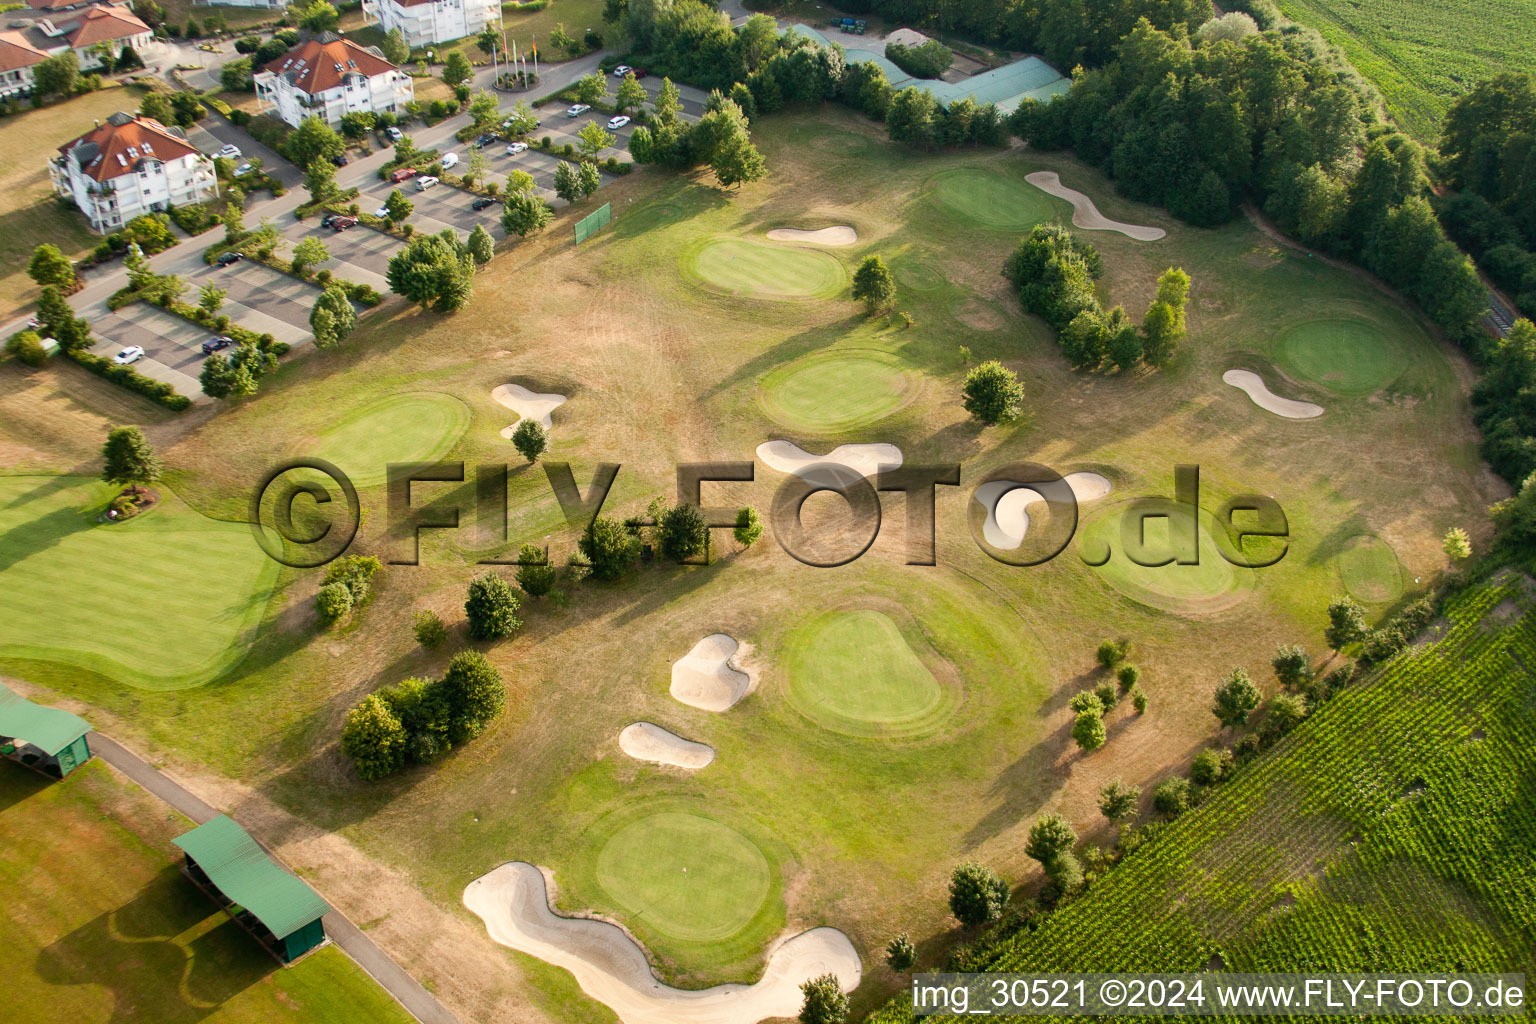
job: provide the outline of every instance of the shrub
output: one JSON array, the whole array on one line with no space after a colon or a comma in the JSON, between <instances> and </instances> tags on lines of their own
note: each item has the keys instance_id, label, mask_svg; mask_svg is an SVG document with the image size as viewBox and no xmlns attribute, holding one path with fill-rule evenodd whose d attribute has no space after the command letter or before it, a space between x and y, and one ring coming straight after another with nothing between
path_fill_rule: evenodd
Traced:
<instances>
[{"instance_id":1,"label":"shrub","mask_svg":"<svg viewBox=\"0 0 1536 1024\"><path fill-rule=\"evenodd\" d=\"M534 545L526 544L521 547L519 554L519 566L515 574L516 581L521 589L531 597L540 597L549 593L553 588L557 575L555 567L549 563L543 550Z\"/></svg>"},{"instance_id":2,"label":"shrub","mask_svg":"<svg viewBox=\"0 0 1536 1024\"><path fill-rule=\"evenodd\" d=\"M1113 669L1127 659L1130 649L1130 641L1124 638L1116 640L1104 640L1097 649L1096 656L1100 665L1107 669Z\"/></svg>"},{"instance_id":3,"label":"shrub","mask_svg":"<svg viewBox=\"0 0 1536 1024\"><path fill-rule=\"evenodd\" d=\"M477 640L501 640L513 635L523 624L516 614L522 602L503 578L491 570L477 577L470 583L465 608L471 638Z\"/></svg>"},{"instance_id":4,"label":"shrub","mask_svg":"<svg viewBox=\"0 0 1536 1024\"><path fill-rule=\"evenodd\" d=\"M1135 712L1140 715L1145 713L1147 706L1147 695L1138 687L1132 690L1130 695Z\"/></svg>"},{"instance_id":5,"label":"shrub","mask_svg":"<svg viewBox=\"0 0 1536 1024\"><path fill-rule=\"evenodd\" d=\"M1079 748L1085 751L1091 751L1103 746L1107 739L1107 732L1103 722L1102 712L1091 709L1087 709L1078 713L1072 731L1073 738Z\"/></svg>"},{"instance_id":6,"label":"shrub","mask_svg":"<svg viewBox=\"0 0 1536 1024\"><path fill-rule=\"evenodd\" d=\"M1259 706L1260 692L1244 669L1240 667L1235 669L1219 683L1215 691L1211 711L1225 727L1233 727L1245 723L1250 712Z\"/></svg>"},{"instance_id":7,"label":"shrub","mask_svg":"<svg viewBox=\"0 0 1536 1024\"><path fill-rule=\"evenodd\" d=\"M1138 685L1141 674L1139 667L1131 664L1123 664L1115 671L1119 687L1122 692L1130 691Z\"/></svg>"},{"instance_id":8,"label":"shrub","mask_svg":"<svg viewBox=\"0 0 1536 1024\"><path fill-rule=\"evenodd\" d=\"M622 524L612 518L598 515L588 526L579 543L581 552L590 560L592 574L600 579L611 580L619 578L638 557L640 544L638 537L626 530Z\"/></svg>"},{"instance_id":9,"label":"shrub","mask_svg":"<svg viewBox=\"0 0 1536 1024\"><path fill-rule=\"evenodd\" d=\"M80 350L66 349L66 354L75 362L90 371L153 400L172 411L183 411L191 406L191 399L176 392L172 385L154 380L138 372L131 366L120 366L105 358Z\"/></svg>"},{"instance_id":10,"label":"shrub","mask_svg":"<svg viewBox=\"0 0 1536 1024\"><path fill-rule=\"evenodd\" d=\"M371 781L381 778L403 767L405 761L407 738L403 725L379 694L371 694L348 713L341 741L342 753L351 759L359 777Z\"/></svg>"},{"instance_id":11,"label":"shrub","mask_svg":"<svg viewBox=\"0 0 1536 1024\"><path fill-rule=\"evenodd\" d=\"M803 1004L797 1019L803 1024L845 1024L849 1010L849 1001L835 974L827 973L803 983L800 987L803 994Z\"/></svg>"},{"instance_id":12,"label":"shrub","mask_svg":"<svg viewBox=\"0 0 1536 1024\"><path fill-rule=\"evenodd\" d=\"M37 333L29 329L24 329L12 335L6 342L6 352L29 366L36 367L42 365L46 358L46 352Z\"/></svg>"},{"instance_id":13,"label":"shrub","mask_svg":"<svg viewBox=\"0 0 1536 1024\"><path fill-rule=\"evenodd\" d=\"M1189 780L1178 776L1164 780L1155 787L1153 795L1153 804L1156 811L1170 818L1176 817L1188 808L1189 794Z\"/></svg>"},{"instance_id":14,"label":"shrub","mask_svg":"<svg viewBox=\"0 0 1536 1024\"><path fill-rule=\"evenodd\" d=\"M323 585L341 584L347 587L354 605L361 605L369 598L372 578L382 569L382 565L378 559L372 556L348 556L331 561L322 580Z\"/></svg>"},{"instance_id":15,"label":"shrub","mask_svg":"<svg viewBox=\"0 0 1536 1024\"><path fill-rule=\"evenodd\" d=\"M1020 414L1025 390L1014 373L994 360L980 364L967 374L962 388L964 409L984 425L993 425L1016 418Z\"/></svg>"},{"instance_id":16,"label":"shrub","mask_svg":"<svg viewBox=\"0 0 1536 1024\"><path fill-rule=\"evenodd\" d=\"M1294 729L1307 715L1308 710L1305 698L1292 694L1277 694L1268 701L1262 729L1265 736L1271 739L1277 739Z\"/></svg>"},{"instance_id":17,"label":"shrub","mask_svg":"<svg viewBox=\"0 0 1536 1024\"><path fill-rule=\"evenodd\" d=\"M1081 713L1085 711L1091 711L1102 713L1104 709L1104 705L1095 692L1090 690L1084 690L1075 694L1069 699L1068 706L1075 713Z\"/></svg>"},{"instance_id":18,"label":"shrub","mask_svg":"<svg viewBox=\"0 0 1536 1024\"><path fill-rule=\"evenodd\" d=\"M429 649L434 649L442 644L447 638L447 630L443 621L437 613L431 610L422 610L416 614L413 627L414 636L418 643Z\"/></svg>"},{"instance_id":19,"label":"shrub","mask_svg":"<svg viewBox=\"0 0 1536 1024\"><path fill-rule=\"evenodd\" d=\"M735 541L745 547L749 547L759 539L764 529L760 518L755 508L748 506L740 509L737 515L733 532Z\"/></svg>"},{"instance_id":20,"label":"shrub","mask_svg":"<svg viewBox=\"0 0 1536 1024\"><path fill-rule=\"evenodd\" d=\"M1078 838L1070 824L1059 814L1049 813L1036 820L1031 826L1025 848L1026 855L1046 866L1063 854L1072 850Z\"/></svg>"},{"instance_id":21,"label":"shrub","mask_svg":"<svg viewBox=\"0 0 1536 1024\"><path fill-rule=\"evenodd\" d=\"M1009 888L1006 882L988 867L975 862L967 862L956 867L952 873L949 888L949 905L952 913L963 925L974 926L998 920L1009 900Z\"/></svg>"},{"instance_id":22,"label":"shrub","mask_svg":"<svg viewBox=\"0 0 1536 1024\"><path fill-rule=\"evenodd\" d=\"M681 562L704 551L708 541L708 529L706 521L699 506L689 503L682 503L666 510L658 519L658 535L661 552L668 558Z\"/></svg>"},{"instance_id":23,"label":"shrub","mask_svg":"<svg viewBox=\"0 0 1536 1024\"><path fill-rule=\"evenodd\" d=\"M1207 748L1197 753L1191 762L1191 780L1202 785L1211 785L1221 780L1232 765L1232 754L1226 750Z\"/></svg>"},{"instance_id":24,"label":"shrub","mask_svg":"<svg viewBox=\"0 0 1536 1024\"><path fill-rule=\"evenodd\" d=\"M1106 680L1095 687L1094 692L1101 704L1105 713L1112 711L1118 701L1118 690L1116 684Z\"/></svg>"},{"instance_id":25,"label":"shrub","mask_svg":"<svg viewBox=\"0 0 1536 1024\"><path fill-rule=\"evenodd\" d=\"M898 43L888 43L885 49L885 57L909 74L917 78L938 79L953 63L953 54L947 46L935 39L930 39L921 44L911 47Z\"/></svg>"},{"instance_id":26,"label":"shrub","mask_svg":"<svg viewBox=\"0 0 1536 1024\"><path fill-rule=\"evenodd\" d=\"M1099 798L1099 808L1103 816L1112 823L1134 812L1140 797L1140 788L1126 785L1116 777L1100 789Z\"/></svg>"},{"instance_id":27,"label":"shrub","mask_svg":"<svg viewBox=\"0 0 1536 1024\"><path fill-rule=\"evenodd\" d=\"M914 965L916 958L916 950L907 933L903 932L890 940L886 947L886 961L891 970L900 973L907 971Z\"/></svg>"},{"instance_id":28,"label":"shrub","mask_svg":"<svg viewBox=\"0 0 1536 1024\"><path fill-rule=\"evenodd\" d=\"M580 551L574 551L568 557L565 569L566 578L573 582L580 582L592 574L592 564L590 559Z\"/></svg>"},{"instance_id":29,"label":"shrub","mask_svg":"<svg viewBox=\"0 0 1536 1024\"><path fill-rule=\"evenodd\" d=\"M316 595L316 608L322 623L329 624L336 622L343 618L352 610L353 604L352 593L344 583L328 583L320 587Z\"/></svg>"}]
</instances>

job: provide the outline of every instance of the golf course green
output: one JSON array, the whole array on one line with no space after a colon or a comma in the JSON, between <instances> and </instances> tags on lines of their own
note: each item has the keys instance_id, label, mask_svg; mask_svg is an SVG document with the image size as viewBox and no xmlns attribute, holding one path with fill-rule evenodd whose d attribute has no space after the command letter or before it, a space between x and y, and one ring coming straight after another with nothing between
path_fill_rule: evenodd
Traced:
<instances>
[{"instance_id":1,"label":"golf course green","mask_svg":"<svg viewBox=\"0 0 1536 1024\"><path fill-rule=\"evenodd\" d=\"M803 715L822 727L842 734L861 737L911 735L929 730L943 714L945 692L933 674L913 650L903 632L889 615L875 610L862 609L818 614L796 628L786 642L785 668L789 700Z\"/></svg>"},{"instance_id":2,"label":"golf course green","mask_svg":"<svg viewBox=\"0 0 1536 1024\"><path fill-rule=\"evenodd\" d=\"M469 409L461 400L443 393L427 392L392 395L366 404L347 413L321 433L306 450L295 453L331 461L349 475L355 486L364 487L385 483L389 463L432 462L445 456L464 434L470 419Z\"/></svg>"},{"instance_id":3,"label":"golf course green","mask_svg":"<svg viewBox=\"0 0 1536 1024\"><path fill-rule=\"evenodd\" d=\"M934 199L947 212L977 226L1015 232L1052 219L1056 214L1055 202L1043 192L1014 174L993 169L966 167L946 171L934 176L929 183Z\"/></svg>"},{"instance_id":4,"label":"golf course green","mask_svg":"<svg viewBox=\"0 0 1536 1024\"><path fill-rule=\"evenodd\" d=\"M1335 558L1335 565L1341 581L1347 592L1358 600L1370 604L1390 603L1400 597L1403 591L1403 577L1401 565L1391 547L1377 536L1362 535L1351 539Z\"/></svg>"},{"instance_id":5,"label":"golf course green","mask_svg":"<svg viewBox=\"0 0 1536 1024\"><path fill-rule=\"evenodd\" d=\"M815 353L773 370L764 376L760 384L761 405L772 418L789 428L824 434L846 431L882 420L909 402L918 390L920 381L897 356L877 350L843 350Z\"/></svg>"},{"instance_id":6,"label":"golf course green","mask_svg":"<svg viewBox=\"0 0 1536 1024\"><path fill-rule=\"evenodd\" d=\"M97 522L116 490L92 478L79 476L23 477L0 477L0 571L4 571L8 613L0 618L0 657L63 662L142 689L169 690L197 686L224 672L244 653L263 614L278 567L254 543L247 525L210 519L189 508L169 487L159 485L160 502L142 515L118 524Z\"/></svg>"},{"instance_id":7,"label":"golf course green","mask_svg":"<svg viewBox=\"0 0 1536 1024\"><path fill-rule=\"evenodd\" d=\"M1202 509L1198 518L1199 564L1193 565L1142 566L1127 558L1121 543L1121 519L1129 503L1123 502L1097 513L1082 529L1082 550L1091 557L1107 548L1113 552L1108 562L1093 569L1105 583L1129 598L1150 607L1179 614L1204 614L1227 609L1244 599L1253 584L1255 570L1236 567L1223 557L1214 536L1209 513ZM1170 519L1163 517L1145 519L1145 543L1149 553L1171 550L1167 544Z\"/></svg>"},{"instance_id":8,"label":"golf course green","mask_svg":"<svg viewBox=\"0 0 1536 1024\"><path fill-rule=\"evenodd\" d=\"M726 825L702 815L667 810L628 823L610 837L598 855L596 869L597 882L615 903L644 922L645 927L683 941L710 942L731 938L754 921L772 886L768 859L750 839Z\"/></svg>"},{"instance_id":9,"label":"golf course green","mask_svg":"<svg viewBox=\"0 0 1536 1024\"><path fill-rule=\"evenodd\" d=\"M685 273L708 287L731 294L773 299L835 298L847 287L848 275L840 262L828 253L788 244L759 242L730 237L717 237L685 252L682 263Z\"/></svg>"},{"instance_id":10,"label":"golf course green","mask_svg":"<svg viewBox=\"0 0 1536 1024\"><path fill-rule=\"evenodd\" d=\"M1397 372L1393 364L1393 351L1376 324L1349 316L1309 320L1289 328L1280 336L1275 349L1276 358L1286 372L1317 383L1342 396L1362 396L1372 394L1391 381Z\"/></svg>"}]
</instances>

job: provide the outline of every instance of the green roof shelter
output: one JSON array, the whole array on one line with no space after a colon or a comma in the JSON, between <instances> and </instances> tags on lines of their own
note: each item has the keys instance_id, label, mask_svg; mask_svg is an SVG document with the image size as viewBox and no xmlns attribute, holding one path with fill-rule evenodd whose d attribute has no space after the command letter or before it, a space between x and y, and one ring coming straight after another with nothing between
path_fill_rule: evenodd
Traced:
<instances>
[{"instance_id":1,"label":"green roof shelter","mask_svg":"<svg viewBox=\"0 0 1536 1024\"><path fill-rule=\"evenodd\" d=\"M64 710L35 704L0 683L0 755L54 777L62 778L91 757L86 735L93 728L80 717Z\"/></svg>"},{"instance_id":2,"label":"green roof shelter","mask_svg":"<svg viewBox=\"0 0 1536 1024\"><path fill-rule=\"evenodd\" d=\"M260 941L282 964L291 964L326 941L322 918L332 908L307 885L276 862L240 825L227 816L220 816L173 840L186 855L186 874L228 912L232 918Z\"/></svg>"}]
</instances>

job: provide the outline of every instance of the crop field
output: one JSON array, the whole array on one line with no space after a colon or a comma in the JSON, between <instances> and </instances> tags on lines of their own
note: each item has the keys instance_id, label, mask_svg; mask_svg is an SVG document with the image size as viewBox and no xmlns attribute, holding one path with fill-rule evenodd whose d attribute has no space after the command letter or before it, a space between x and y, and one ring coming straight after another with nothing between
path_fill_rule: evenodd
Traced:
<instances>
[{"instance_id":1,"label":"crop field","mask_svg":"<svg viewBox=\"0 0 1536 1024\"><path fill-rule=\"evenodd\" d=\"M1392 116L1417 138L1432 143L1438 139L1441 122L1451 102L1478 82L1502 71L1529 71L1536 63L1536 0L1492 0L1469 4L1456 0L1278 0L1282 11L1294 20L1318 29L1328 40L1343 49L1355 67L1378 86Z\"/></svg>"}]
</instances>

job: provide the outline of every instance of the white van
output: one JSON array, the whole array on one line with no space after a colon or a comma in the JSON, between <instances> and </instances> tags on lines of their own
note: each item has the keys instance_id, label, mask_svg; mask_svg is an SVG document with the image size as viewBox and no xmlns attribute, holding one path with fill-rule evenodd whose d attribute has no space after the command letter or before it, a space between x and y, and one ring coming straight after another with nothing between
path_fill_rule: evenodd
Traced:
<instances>
[{"instance_id":1,"label":"white van","mask_svg":"<svg viewBox=\"0 0 1536 1024\"><path fill-rule=\"evenodd\" d=\"M450 152L442 157L441 162L441 166L445 169L450 169L456 166L459 161L458 154Z\"/></svg>"},{"instance_id":2,"label":"white van","mask_svg":"<svg viewBox=\"0 0 1536 1024\"><path fill-rule=\"evenodd\" d=\"M439 178L432 176L422 176L416 179L416 186L419 191L424 191L438 184Z\"/></svg>"}]
</instances>

